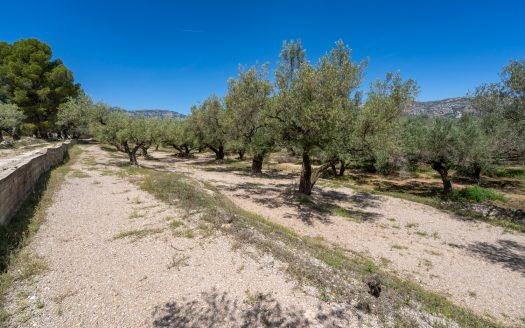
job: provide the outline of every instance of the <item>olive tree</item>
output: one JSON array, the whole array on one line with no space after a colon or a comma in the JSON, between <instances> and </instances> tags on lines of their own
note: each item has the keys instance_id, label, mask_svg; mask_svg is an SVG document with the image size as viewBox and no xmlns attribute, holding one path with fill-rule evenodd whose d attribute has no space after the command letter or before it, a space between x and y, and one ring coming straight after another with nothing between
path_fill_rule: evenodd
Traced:
<instances>
[{"instance_id":1,"label":"olive tree","mask_svg":"<svg viewBox=\"0 0 525 328\"><path fill-rule=\"evenodd\" d=\"M156 145L162 142L164 135L164 131L166 126L166 122L160 118L154 117L150 117L148 118L144 118L145 122L145 130L146 134L145 141L140 145L141 154L147 159L152 159L148 152L149 148L153 145Z\"/></svg>"},{"instance_id":2,"label":"olive tree","mask_svg":"<svg viewBox=\"0 0 525 328\"><path fill-rule=\"evenodd\" d=\"M228 82L228 92L225 98L226 109L225 116L225 120L229 137L229 143L234 142L238 149L247 150L252 154L252 173L257 174L261 174L263 161L266 155L273 147L274 143L274 139L268 128L268 120L266 116L271 104L273 88L271 82L266 79L267 69L267 64L261 67L255 66L247 70L241 70L237 79L230 79Z\"/></svg>"},{"instance_id":3,"label":"olive tree","mask_svg":"<svg viewBox=\"0 0 525 328\"><path fill-rule=\"evenodd\" d=\"M281 62L276 75L277 85L279 91L270 116L277 122L276 130L283 145L300 149L302 156L302 167L299 188L299 192L307 195L311 194L312 189L322 172L331 166L338 158L344 136L350 132L348 128L352 125L350 113L354 110L358 96L357 89L360 83L364 63L358 65L352 61L350 55L352 51L339 40L334 48L314 65L306 61L301 43L284 44L281 54ZM322 161L320 166L314 169L312 165L312 155L317 153Z\"/></svg>"},{"instance_id":4,"label":"olive tree","mask_svg":"<svg viewBox=\"0 0 525 328\"><path fill-rule=\"evenodd\" d=\"M190 126L190 119L183 119L181 120L170 120L166 121L166 124L163 138L162 143L172 147L178 151L178 155L182 157L189 157L192 151L197 148L197 141L195 135L192 130Z\"/></svg>"},{"instance_id":5,"label":"olive tree","mask_svg":"<svg viewBox=\"0 0 525 328\"><path fill-rule=\"evenodd\" d=\"M403 156L401 138L401 120L405 111L413 104L418 91L417 83L411 79L404 81L399 72L395 73L387 73L384 81L378 80L370 84L366 102L359 109L353 134L354 138L349 142L350 154L363 164L366 169L385 173L389 173L401 167L403 163Z\"/></svg>"},{"instance_id":6,"label":"olive tree","mask_svg":"<svg viewBox=\"0 0 525 328\"><path fill-rule=\"evenodd\" d=\"M404 137L405 156L413 163L423 162L430 165L432 169L439 173L443 184L443 193L448 196L452 190L452 184L449 175L449 171L456 166L459 150L458 143L457 128L453 119L441 117L429 118L414 117L407 120L404 125L403 137Z\"/></svg>"},{"instance_id":7,"label":"olive tree","mask_svg":"<svg viewBox=\"0 0 525 328\"><path fill-rule=\"evenodd\" d=\"M3 141L3 137L2 133L5 132L12 136L15 140L19 138L19 129L25 117L22 111L19 110L18 106L11 104L4 104L0 103L0 142Z\"/></svg>"},{"instance_id":8,"label":"olive tree","mask_svg":"<svg viewBox=\"0 0 525 328\"><path fill-rule=\"evenodd\" d=\"M60 131L64 138L68 138L71 134L73 138L77 138L82 134L87 134L88 132L90 120L88 112L89 113L93 106L92 100L87 95L83 95L76 97L71 97L64 103L59 106L57 116L57 125L60 129Z\"/></svg>"},{"instance_id":9,"label":"olive tree","mask_svg":"<svg viewBox=\"0 0 525 328\"><path fill-rule=\"evenodd\" d=\"M129 163L133 166L138 166L137 155L137 151L146 145L151 144L152 137L151 134L151 125L148 118L141 116L132 116L129 114L119 110L112 112L108 115L104 124L99 126L97 130L98 134L97 138L101 141L114 145L119 151L126 153L129 157Z\"/></svg>"},{"instance_id":10,"label":"olive tree","mask_svg":"<svg viewBox=\"0 0 525 328\"><path fill-rule=\"evenodd\" d=\"M189 122L199 143L213 151L217 160L221 160L224 159L225 153L225 146L227 142L227 133L224 121L224 115L225 109L223 103L219 97L212 95L205 100L200 106L193 106L191 110L190 122Z\"/></svg>"},{"instance_id":11,"label":"olive tree","mask_svg":"<svg viewBox=\"0 0 525 328\"><path fill-rule=\"evenodd\" d=\"M494 163L494 155L497 151L494 147L493 138L484 132L482 127L482 123L480 119L470 114L466 114L461 117L457 123L457 150L458 156L456 162L456 166L459 172L471 177L475 178L479 184L482 172L490 171Z\"/></svg>"},{"instance_id":12,"label":"olive tree","mask_svg":"<svg viewBox=\"0 0 525 328\"><path fill-rule=\"evenodd\" d=\"M492 137L493 145L497 156L501 158L523 158L525 155L525 58L518 61L512 61L504 67L501 75L501 79L500 83L485 84L477 88L474 94L473 101L473 106L481 118L481 126L485 134Z\"/></svg>"}]
</instances>

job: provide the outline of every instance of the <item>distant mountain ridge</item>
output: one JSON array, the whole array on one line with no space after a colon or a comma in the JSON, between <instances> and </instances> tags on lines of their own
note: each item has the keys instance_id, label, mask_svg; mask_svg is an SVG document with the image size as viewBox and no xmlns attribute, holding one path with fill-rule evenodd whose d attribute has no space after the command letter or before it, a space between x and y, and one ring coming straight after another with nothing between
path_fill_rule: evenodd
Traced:
<instances>
[{"instance_id":1,"label":"distant mountain ridge","mask_svg":"<svg viewBox=\"0 0 525 328\"><path fill-rule=\"evenodd\" d=\"M171 118L176 119L181 119L186 117L186 115L176 112L177 111L158 109L142 109L140 110L126 111L134 115L142 115L146 117Z\"/></svg>"},{"instance_id":2,"label":"distant mountain ridge","mask_svg":"<svg viewBox=\"0 0 525 328\"><path fill-rule=\"evenodd\" d=\"M471 98L467 97L457 97L453 98L449 98L435 101L415 102L414 106L407 112L415 115L438 116L443 116L448 117L457 118L461 117L463 113L468 112L472 112L474 109L471 102Z\"/></svg>"},{"instance_id":3,"label":"distant mountain ridge","mask_svg":"<svg viewBox=\"0 0 525 328\"><path fill-rule=\"evenodd\" d=\"M424 116L441 116L455 118L461 117L464 112L472 112L474 109L471 102L471 98L467 97L456 97L452 98L448 98L440 100L430 101L416 101L412 107L406 111L410 114ZM134 115L142 115L148 117L170 118L175 119L182 119L188 116L175 111L160 109L139 109L141 110L126 111Z\"/></svg>"}]
</instances>

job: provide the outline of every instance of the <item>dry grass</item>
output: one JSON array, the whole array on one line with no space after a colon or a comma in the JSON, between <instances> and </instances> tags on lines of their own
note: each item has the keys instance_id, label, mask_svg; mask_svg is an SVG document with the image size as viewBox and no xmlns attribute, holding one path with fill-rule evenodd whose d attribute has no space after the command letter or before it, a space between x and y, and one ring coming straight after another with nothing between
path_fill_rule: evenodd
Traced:
<instances>
[{"instance_id":1,"label":"dry grass","mask_svg":"<svg viewBox=\"0 0 525 328\"><path fill-rule=\"evenodd\" d=\"M116 240L119 239L127 238L131 238L135 241L149 236L161 233L165 230L161 228L145 228L143 229L139 229L124 231L117 234L112 238Z\"/></svg>"},{"instance_id":2,"label":"dry grass","mask_svg":"<svg viewBox=\"0 0 525 328\"><path fill-rule=\"evenodd\" d=\"M180 267L189 265L188 264L189 256L185 255L179 256L180 255L176 255L172 257L171 261L168 265L167 268L170 269L177 268L175 269L180 269Z\"/></svg>"}]
</instances>

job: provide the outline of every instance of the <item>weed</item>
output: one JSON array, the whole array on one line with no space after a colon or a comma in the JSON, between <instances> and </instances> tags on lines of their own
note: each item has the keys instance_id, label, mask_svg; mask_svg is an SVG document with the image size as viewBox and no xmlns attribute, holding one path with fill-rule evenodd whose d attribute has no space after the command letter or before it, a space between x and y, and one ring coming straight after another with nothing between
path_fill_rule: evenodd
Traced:
<instances>
[{"instance_id":1,"label":"weed","mask_svg":"<svg viewBox=\"0 0 525 328\"><path fill-rule=\"evenodd\" d=\"M170 269L175 268L180 269L181 266L186 266L188 265L187 261L189 260L189 256L183 255L184 256L180 256L174 255L176 256L173 256L171 261L168 265L167 268Z\"/></svg>"},{"instance_id":2,"label":"weed","mask_svg":"<svg viewBox=\"0 0 525 328\"><path fill-rule=\"evenodd\" d=\"M142 215L138 210L133 210L131 214L129 215L128 219L135 219L143 217L143 213Z\"/></svg>"},{"instance_id":3,"label":"weed","mask_svg":"<svg viewBox=\"0 0 525 328\"><path fill-rule=\"evenodd\" d=\"M378 271L378 268L374 262L370 260L366 260L365 263L366 267L366 271L370 273L373 273Z\"/></svg>"},{"instance_id":4,"label":"weed","mask_svg":"<svg viewBox=\"0 0 525 328\"><path fill-rule=\"evenodd\" d=\"M432 250L425 250L425 252L431 255L438 256L442 256L442 253Z\"/></svg>"},{"instance_id":5,"label":"weed","mask_svg":"<svg viewBox=\"0 0 525 328\"><path fill-rule=\"evenodd\" d=\"M116 173L112 170L108 169L104 169L99 172L101 172L100 175L105 176L110 176L115 174Z\"/></svg>"},{"instance_id":6,"label":"weed","mask_svg":"<svg viewBox=\"0 0 525 328\"><path fill-rule=\"evenodd\" d=\"M169 225L172 229L176 229L181 226L184 226L184 223L181 221L174 219L170 217L169 220L170 221Z\"/></svg>"},{"instance_id":7,"label":"weed","mask_svg":"<svg viewBox=\"0 0 525 328\"><path fill-rule=\"evenodd\" d=\"M396 244L395 244L391 246L392 249L403 250L409 249L408 248L408 247Z\"/></svg>"},{"instance_id":8,"label":"weed","mask_svg":"<svg viewBox=\"0 0 525 328\"><path fill-rule=\"evenodd\" d=\"M459 201L473 201L478 203L483 202L487 200L494 201L506 201L506 198L502 195L492 190L488 189L476 185L474 186L466 187L462 189L455 189L452 193L451 198Z\"/></svg>"},{"instance_id":9,"label":"weed","mask_svg":"<svg viewBox=\"0 0 525 328\"><path fill-rule=\"evenodd\" d=\"M201 235L201 236L205 238L210 236L213 235L214 231L215 231L213 226L211 224L203 223L205 222L200 222L197 227Z\"/></svg>"},{"instance_id":10,"label":"weed","mask_svg":"<svg viewBox=\"0 0 525 328\"><path fill-rule=\"evenodd\" d=\"M73 168L70 172L71 176L72 176L76 178L84 178L91 177L88 174L80 170L74 169Z\"/></svg>"},{"instance_id":11,"label":"weed","mask_svg":"<svg viewBox=\"0 0 525 328\"><path fill-rule=\"evenodd\" d=\"M514 178L522 180L525 180L525 167L508 167L504 168L499 168L494 172L494 176L499 177L505 177Z\"/></svg>"},{"instance_id":12,"label":"weed","mask_svg":"<svg viewBox=\"0 0 525 328\"><path fill-rule=\"evenodd\" d=\"M136 197L132 199L131 202L133 204L141 204L144 202L138 197Z\"/></svg>"},{"instance_id":13,"label":"weed","mask_svg":"<svg viewBox=\"0 0 525 328\"><path fill-rule=\"evenodd\" d=\"M41 309L45 307L45 303L42 299L38 299L36 303L36 307L39 309Z\"/></svg>"},{"instance_id":14,"label":"weed","mask_svg":"<svg viewBox=\"0 0 525 328\"><path fill-rule=\"evenodd\" d=\"M90 166L96 166L97 164L96 159L94 157L90 156L88 157L86 157L81 161L83 165L84 164Z\"/></svg>"},{"instance_id":15,"label":"weed","mask_svg":"<svg viewBox=\"0 0 525 328\"><path fill-rule=\"evenodd\" d=\"M391 262L392 261L384 257L381 257L380 260L382 265L384 266L388 266Z\"/></svg>"},{"instance_id":16,"label":"weed","mask_svg":"<svg viewBox=\"0 0 525 328\"><path fill-rule=\"evenodd\" d=\"M192 230L188 228L189 229L177 230L173 232L173 236L178 237L186 238L191 239L193 239L195 236Z\"/></svg>"},{"instance_id":17,"label":"weed","mask_svg":"<svg viewBox=\"0 0 525 328\"><path fill-rule=\"evenodd\" d=\"M102 145L101 144L100 149L105 151L108 152L114 153L118 151L113 147L109 145Z\"/></svg>"},{"instance_id":18,"label":"weed","mask_svg":"<svg viewBox=\"0 0 525 328\"><path fill-rule=\"evenodd\" d=\"M408 229L417 227L420 225L417 223L409 223L404 226Z\"/></svg>"},{"instance_id":19,"label":"weed","mask_svg":"<svg viewBox=\"0 0 525 328\"><path fill-rule=\"evenodd\" d=\"M431 261L427 259L423 259L420 261L420 265L422 265L428 268L431 268L433 265Z\"/></svg>"},{"instance_id":20,"label":"weed","mask_svg":"<svg viewBox=\"0 0 525 328\"><path fill-rule=\"evenodd\" d=\"M132 238L136 240L147 237L151 235L158 234L164 231L164 229L158 228L143 228L145 229L140 229L124 231L119 233L112 238L115 239Z\"/></svg>"},{"instance_id":21,"label":"weed","mask_svg":"<svg viewBox=\"0 0 525 328\"><path fill-rule=\"evenodd\" d=\"M78 292L69 290L63 293L52 297L51 300L56 303L59 304L60 304L67 298L73 296L77 294L77 293Z\"/></svg>"}]
</instances>

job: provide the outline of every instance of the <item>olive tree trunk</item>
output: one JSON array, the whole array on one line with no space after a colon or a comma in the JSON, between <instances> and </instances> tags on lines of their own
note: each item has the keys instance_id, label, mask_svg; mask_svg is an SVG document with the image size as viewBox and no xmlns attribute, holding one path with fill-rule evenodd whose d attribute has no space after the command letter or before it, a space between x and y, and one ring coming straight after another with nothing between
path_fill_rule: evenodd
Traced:
<instances>
[{"instance_id":1,"label":"olive tree trunk","mask_svg":"<svg viewBox=\"0 0 525 328\"><path fill-rule=\"evenodd\" d=\"M152 145L147 144L143 144L140 148L141 148L142 154L145 158L149 160L149 159L153 159L152 158L149 154L148 152L149 148Z\"/></svg>"},{"instance_id":2,"label":"olive tree trunk","mask_svg":"<svg viewBox=\"0 0 525 328\"><path fill-rule=\"evenodd\" d=\"M481 183L481 168L477 167L475 167L474 170L474 178L475 178L478 185Z\"/></svg>"},{"instance_id":3,"label":"olive tree trunk","mask_svg":"<svg viewBox=\"0 0 525 328\"><path fill-rule=\"evenodd\" d=\"M220 160L224 159L225 154L224 153L224 146L215 147L208 145L208 146L215 154L215 158L216 160Z\"/></svg>"},{"instance_id":4,"label":"olive tree trunk","mask_svg":"<svg viewBox=\"0 0 525 328\"><path fill-rule=\"evenodd\" d=\"M264 157L264 155L262 154L254 154L254 155L252 159L252 164L251 166L252 174L256 174L257 175L262 174L262 168Z\"/></svg>"},{"instance_id":5,"label":"olive tree trunk","mask_svg":"<svg viewBox=\"0 0 525 328\"><path fill-rule=\"evenodd\" d=\"M314 170L312 167L310 156L308 152L304 151L302 155L302 168L300 177L299 192L306 195L310 195L315 184L320 176L322 172L329 168L334 162L333 160L322 165L318 168Z\"/></svg>"},{"instance_id":6,"label":"olive tree trunk","mask_svg":"<svg viewBox=\"0 0 525 328\"><path fill-rule=\"evenodd\" d=\"M240 160L244 160L245 150L239 150L237 151L238 155L238 159Z\"/></svg>"},{"instance_id":7,"label":"olive tree trunk","mask_svg":"<svg viewBox=\"0 0 525 328\"><path fill-rule=\"evenodd\" d=\"M331 166L332 172L334 177L338 176L337 168L336 167L335 163L332 163Z\"/></svg>"},{"instance_id":8,"label":"olive tree trunk","mask_svg":"<svg viewBox=\"0 0 525 328\"><path fill-rule=\"evenodd\" d=\"M432 162L431 167L432 165L432 170L433 169L439 173L443 183L443 192L445 195L449 195L452 191L452 185L450 179L448 175L448 170L447 166L440 162Z\"/></svg>"},{"instance_id":9,"label":"olive tree trunk","mask_svg":"<svg viewBox=\"0 0 525 328\"><path fill-rule=\"evenodd\" d=\"M340 160L340 166L338 175L340 176L344 176L344 175L346 168L346 163L342 160Z\"/></svg>"},{"instance_id":10,"label":"olive tree trunk","mask_svg":"<svg viewBox=\"0 0 525 328\"><path fill-rule=\"evenodd\" d=\"M126 141L122 146L122 147L129 157L129 162L131 166L139 166L137 159L137 155L136 154L139 148L141 148L143 144L141 143L133 147L129 147L128 143Z\"/></svg>"}]
</instances>

